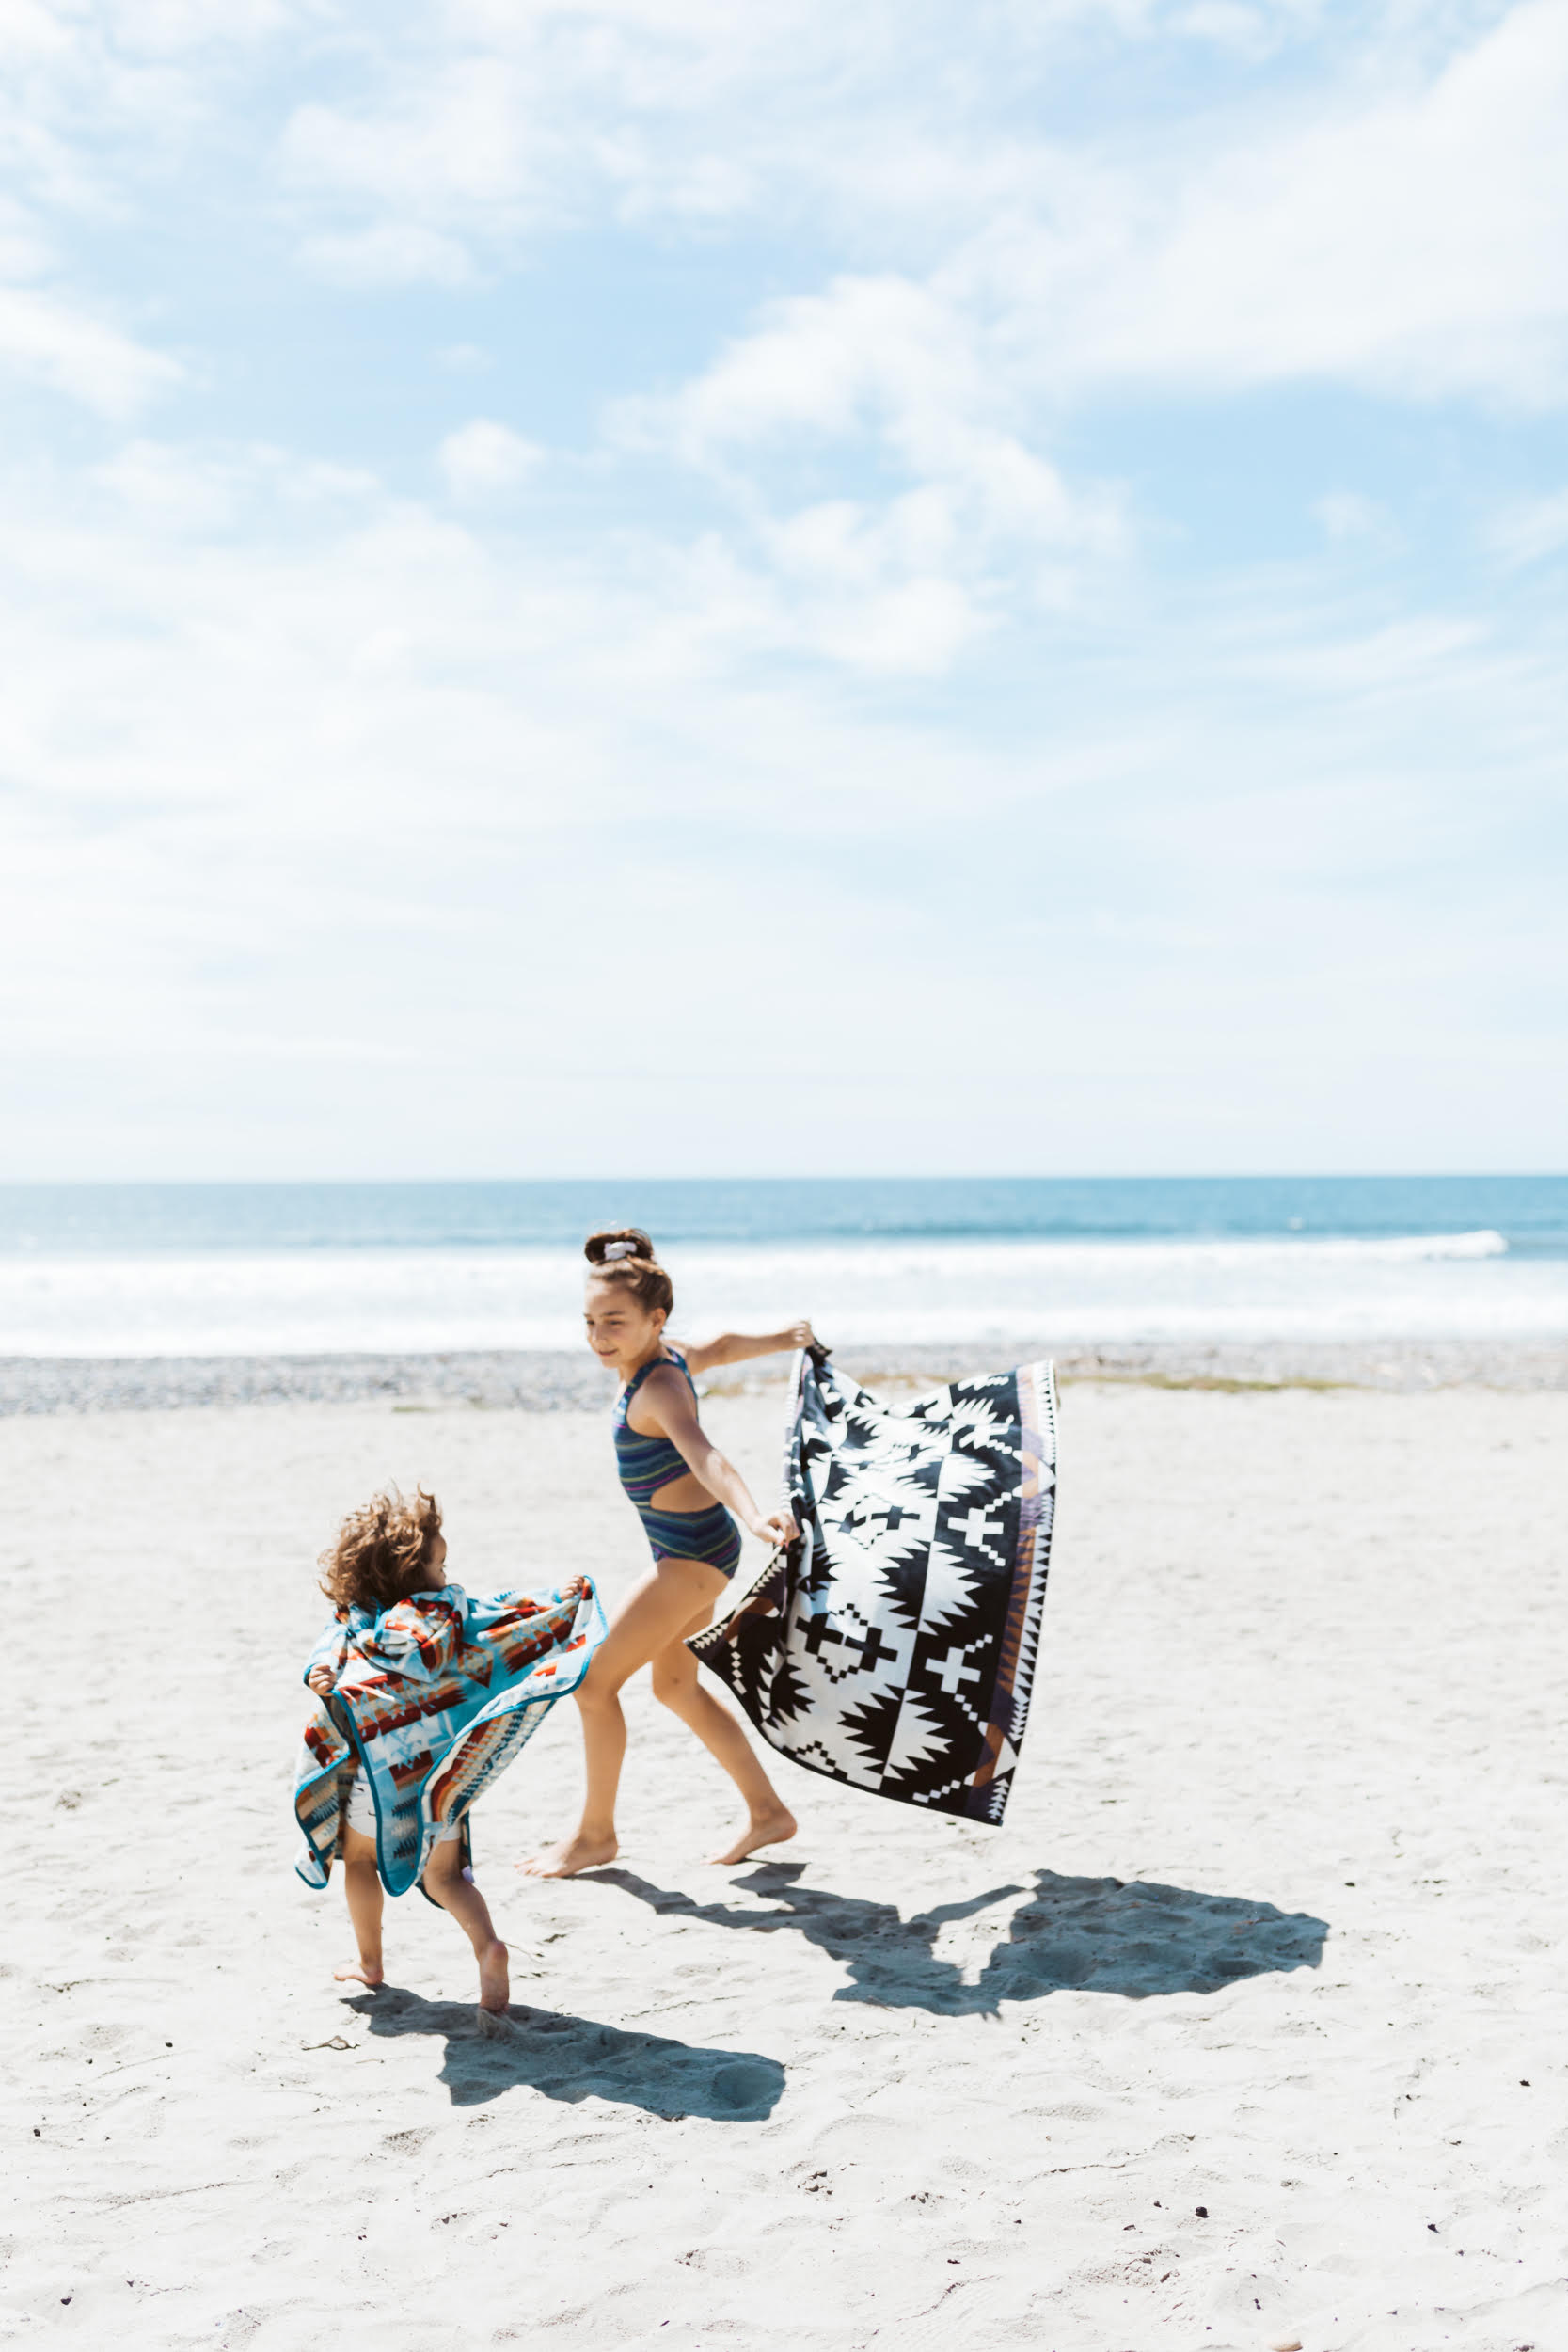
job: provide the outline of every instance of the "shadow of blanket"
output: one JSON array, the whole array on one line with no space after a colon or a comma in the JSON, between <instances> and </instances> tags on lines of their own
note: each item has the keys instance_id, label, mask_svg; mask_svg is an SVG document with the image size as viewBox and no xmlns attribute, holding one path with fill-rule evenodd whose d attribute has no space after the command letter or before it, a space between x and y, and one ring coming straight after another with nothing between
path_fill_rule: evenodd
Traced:
<instances>
[{"instance_id":1,"label":"shadow of blanket","mask_svg":"<svg viewBox=\"0 0 1568 2352\"><path fill-rule=\"evenodd\" d=\"M1184 1992L1210 1994L1246 1977L1319 1966L1328 1923L1303 1914L1286 1915L1270 1903L1150 1883L1064 1876L1043 1868L1033 1873L1033 1892L1010 1883L961 1902L942 1904L905 1920L895 1907L800 1884L803 1864L761 1865L739 1884L769 1906L705 1902L657 1887L617 1867L594 1873L661 1912L675 1912L734 1931L754 1933L799 1932L847 1970L850 1980L833 1997L890 2008L913 2007L942 2014L995 2014L1003 2001L1033 2000L1067 1989L1093 1990L1136 2000ZM939 1929L1026 1893L974 1982L934 1950Z\"/></svg>"},{"instance_id":2,"label":"shadow of blanket","mask_svg":"<svg viewBox=\"0 0 1568 2352\"><path fill-rule=\"evenodd\" d=\"M694 2115L717 2121L755 2121L770 2115L784 2087L785 2070L776 2059L756 2054L689 2044L513 2002L508 2022L490 2031L483 2027L473 2003L428 2000L411 1991L388 1985L347 2004L364 2017L374 2038L444 2034L447 2045L440 2074L456 2107L478 2106L521 2085L572 2105L592 2096L637 2107L669 2122Z\"/></svg>"}]
</instances>

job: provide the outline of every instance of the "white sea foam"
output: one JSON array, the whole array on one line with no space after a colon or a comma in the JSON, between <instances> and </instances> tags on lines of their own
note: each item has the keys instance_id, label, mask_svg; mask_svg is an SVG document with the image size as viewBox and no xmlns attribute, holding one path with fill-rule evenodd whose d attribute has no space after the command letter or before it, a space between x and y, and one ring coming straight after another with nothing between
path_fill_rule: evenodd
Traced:
<instances>
[{"instance_id":1,"label":"white sea foam","mask_svg":"<svg viewBox=\"0 0 1568 2352\"><path fill-rule=\"evenodd\" d=\"M1568 1333L1568 1262L1513 1259L1496 1232L1383 1239L1139 1242L899 1243L695 1247L670 1253L679 1305L674 1327L695 1336L722 1327L765 1330L803 1313L835 1344L1123 1341L1201 1338L1554 1338ZM581 1257L572 1249L395 1249L0 1258L0 1354L85 1357L569 1348L580 1345Z\"/></svg>"}]
</instances>

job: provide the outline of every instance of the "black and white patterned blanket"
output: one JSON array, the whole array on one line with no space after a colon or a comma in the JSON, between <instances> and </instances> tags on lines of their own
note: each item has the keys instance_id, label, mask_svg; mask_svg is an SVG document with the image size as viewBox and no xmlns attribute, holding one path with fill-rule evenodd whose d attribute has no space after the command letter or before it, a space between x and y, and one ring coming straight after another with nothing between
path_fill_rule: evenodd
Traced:
<instances>
[{"instance_id":1,"label":"black and white patterned blanket","mask_svg":"<svg viewBox=\"0 0 1568 2352\"><path fill-rule=\"evenodd\" d=\"M841 1374L816 1349L798 1359L786 1441L785 1484L789 1507L802 1534L736 1596L724 1619L689 1641L689 1647L728 1684L768 1743L808 1769L895 1800L992 1823L1001 1822L1026 1724L1048 1567L1055 1486L1055 1389L1049 1363L956 1383L907 1403L885 1403Z\"/></svg>"}]
</instances>

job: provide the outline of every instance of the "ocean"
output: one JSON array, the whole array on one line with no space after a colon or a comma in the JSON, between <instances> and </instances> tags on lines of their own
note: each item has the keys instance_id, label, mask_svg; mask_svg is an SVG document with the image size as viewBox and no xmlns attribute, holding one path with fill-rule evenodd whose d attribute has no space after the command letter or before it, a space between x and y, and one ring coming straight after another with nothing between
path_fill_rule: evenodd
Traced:
<instances>
[{"instance_id":1,"label":"ocean","mask_svg":"<svg viewBox=\"0 0 1568 2352\"><path fill-rule=\"evenodd\" d=\"M1568 1336L1568 1177L1477 1177L736 1180L0 1186L0 1357L232 1356L573 1348L580 1344L581 1236L595 1224L633 1221L651 1231L676 1283L675 1330L768 1329L803 1314L834 1344L1386 1339L1560 1342Z\"/></svg>"}]
</instances>

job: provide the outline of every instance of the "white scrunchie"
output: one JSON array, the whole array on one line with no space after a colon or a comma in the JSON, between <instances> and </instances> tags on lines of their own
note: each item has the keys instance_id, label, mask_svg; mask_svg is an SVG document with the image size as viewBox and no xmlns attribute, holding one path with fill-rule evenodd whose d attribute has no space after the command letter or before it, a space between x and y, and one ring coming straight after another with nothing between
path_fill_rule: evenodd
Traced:
<instances>
[{"instance_id":1,"label":"white scrunchie","mask_svg":"<svg viewBox=\"0 0 1568 2352\"><path fill-rule=\"evenodd\" d=\"M606 1244L603 1254L603 1262L611 1263L626 1258L635 1257L637 1253L637 1245L631 1241L620 1240Z\"/></svg>"}]
</instances>

